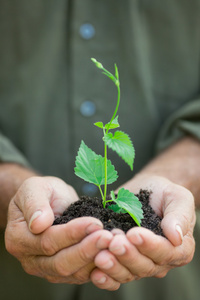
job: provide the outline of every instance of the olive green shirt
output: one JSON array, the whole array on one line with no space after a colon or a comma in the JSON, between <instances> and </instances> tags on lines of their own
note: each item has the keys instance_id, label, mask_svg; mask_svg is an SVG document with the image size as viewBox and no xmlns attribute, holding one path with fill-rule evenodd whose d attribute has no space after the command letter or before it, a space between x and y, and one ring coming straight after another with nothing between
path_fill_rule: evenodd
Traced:
<instances>
[{"instance_id":1,"label":"olive green shirt","mask_svg":"<svg viewBox=\"0 0 200 300\"><path fill-rule=\"evenodd\" d=\"M76 178L73 171L75 157L82 140L97 153L102 154L103 150L101 131L92 124L97 121L107 122L113 113L116 103L116 89L108 78L100 74L89 58L94 57L113 73L115 62L119 66L121 87L121 101L119 111L119 122L122 130L129 134L134 143L136 154L133 174L115 153L109 152L109 157L118 171L120 177L114 188L129 179L157 153L185 135L192 135L200 139L200 14L200 0L170 0L166 1L154 0L56 0L0 0L0 162L14 162L31 167L45 175L58 176L74 186L79 194L96 192L95 188ZM116 293L99 290L89 284L81 286L69 285L53 285L41 279L27 275L16 260L5 252L3 241L3 232L1 238L0 271L0 294L3 299L15 299L61 300L68 299L80 300L100 299L147 300L163 300L174 299L179 300L198 299L200 290L197 280L200 274L198 254L189 266L169 272L165 279L147 279L124 285ZM197 249L200 247L197 239ZM196 232L200 230L196 225Z\"/></svg>"}]
</instances>

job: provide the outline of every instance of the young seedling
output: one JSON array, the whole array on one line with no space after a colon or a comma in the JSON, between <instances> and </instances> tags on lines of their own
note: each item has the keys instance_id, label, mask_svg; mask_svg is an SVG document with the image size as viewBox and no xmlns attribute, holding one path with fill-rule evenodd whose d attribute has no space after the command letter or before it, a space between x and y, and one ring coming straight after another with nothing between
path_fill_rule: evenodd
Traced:
<instances>
[{"instance_id":1,"label":"young seedling","mask_svg":"<svg viewBox=\"0 0 200 300\"><path fill-rule=\"evenodd\" d=\"M107 148L109 148L116 152L129 166L133 171L133 164L135 155L135 151L132 143L128 135L122 131L117 130L113 134L109 131L120 127L117 114L120 101L120 85L118 69L115 63L115 75L112 74L104 68L102 64L93 58L91 60L95 63L96 67L103 71L102 73L109 77L114 83L118 90L117 104L115 110L110 120L107 124L103 124L103 122L96 122L94 125L103 130L104 153L104 157L95 153L94 151L87 147L85 143L82 141L76 158L75 167L75 174L84 180L97 186L101 194L103 207L105 208L107 203L112 201L116 203L108 206L108 208L118 213L128 213L134 220L139 227L143 216L142 206L138 198L131 192L123 188L120 189L116 198L113 191L111 191L111 200L107 200L107 185L115 182L118 177L117 172L111 161L107 159ZM103 185L105 189L101 189Z\"/></svg>"}]
</instances>

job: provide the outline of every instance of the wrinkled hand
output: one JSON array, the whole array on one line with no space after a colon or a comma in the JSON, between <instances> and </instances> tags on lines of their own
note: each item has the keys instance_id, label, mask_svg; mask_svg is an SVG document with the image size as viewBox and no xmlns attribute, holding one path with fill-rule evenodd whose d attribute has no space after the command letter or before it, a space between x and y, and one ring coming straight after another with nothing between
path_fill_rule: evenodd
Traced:
<instances>
[{"instance_id":1,"label":"wrinkled hand","mask_svg":"<svg viewBox=\"0 0 200 300\"><path fill-rule=\"evenodd\" d=\"M192 195L188 190L181 186L177 185L162 177L158 176L151 177L145 176L139 176L127 183L124 187L138 194L140 188L151 190L152 192L150 203L156 213L163 218L161 225L167 239L156 235L149 230L142 228L136 227L128 231L126 235L118 230L113 231L114 237L109 246L109 250L102 251L95 256L95 263L97 268L92 271L91 278L92 282L100 288L107 288L115 290L123 283L146 277L156 277L160 278L165 276L170 269L184 265L190 262L193 257L195 245L193 235L193 231L195 223L195 215L194 200Z\"/></svg>"},{"instance_id":2,"label":"wrinkled hand","mask_svg":"<svg viewBox=\"0 0 200 300\"><path fill-rule=\"evenodd\" d=\"M109 231L102 230L102 225L100 221L94 218L86 217L73 220L66 224L61 225L51 226L54 220L54 215L60 215L68 205L79 198L73 188L57 178L53 177L31 177L24 182L10 203L8 215L8 221L5 236L6 249L19 260L27 273L45 278L51 282L57 282L81 284L89 281L91 272L95 267L93 262L96 255L103 249L107 249L113 235Z\"/></svg>"}]
</instances>

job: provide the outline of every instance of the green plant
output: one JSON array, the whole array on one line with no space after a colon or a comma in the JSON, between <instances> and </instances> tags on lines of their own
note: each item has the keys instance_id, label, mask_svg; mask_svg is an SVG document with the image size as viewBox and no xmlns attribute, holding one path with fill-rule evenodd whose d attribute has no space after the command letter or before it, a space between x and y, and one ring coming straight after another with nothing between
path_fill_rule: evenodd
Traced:
<instances>
[{"instance_id":1,"label":"green plant","mask_svg":"<svg viewBox=\"0 0 200 300\"><path fill-rule=\"evenodd\" d=\"M117 172L109 159L107 159L107 147L111 148L114 151L127 163L133 171L133 164L135 155L135 151L132 143L128 135L122 131L117 130L113 134L109 131L120 127L117 114L120 101L120 85L118 69L115 63L115 75L112 74L107 70L95 58L90 59L94 62L97 67L103 71L102 73L109 77L114 83L117 88L118 94L116 107L111 119L108 123L104 125L103 122L96 122L94 125L103 130L104 153L104 157L95 153L94 151L87 147L82 140L81 143L76 160L75 174L79 177L88 182L98 186L102 199L102 203L104 208L108 202L114 201L115 203L108 206L109 209L119 213L129 213L139 227L143 217L142 206L138 198L128 190L122 188L118 191L117 198L112 190L111 195L111 200L107 200L107 185L116 181L118 177ZM104 190L101 189L104 184Z\"/></svg>"}]
</instances>

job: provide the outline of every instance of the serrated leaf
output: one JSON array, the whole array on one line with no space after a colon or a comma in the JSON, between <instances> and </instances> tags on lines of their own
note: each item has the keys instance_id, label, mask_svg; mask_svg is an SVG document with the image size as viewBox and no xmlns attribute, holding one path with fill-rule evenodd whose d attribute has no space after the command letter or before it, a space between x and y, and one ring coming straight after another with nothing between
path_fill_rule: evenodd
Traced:
<instances>
[{"instance_id":1,"label":"serrated leaf","mask_svg":"<svg viewBox=\"0 0 200 300\"><path fill-rule=\"evenodd\" d=\"M112 192L111 194L112 200L117 203L117 205L126 211L131 216L138 226L140 226L141 222L141 221L143 218L143 214L142 205L138 198L131 192L130 191L123 188L121 188L118 192L117 198L115 200L115 195L113 196Z\"/></svg>"},{"instance_id":2,"label":"serrated leaf","mask_svg":"<svg viewBox=\"0 0 200 300\"><path fill-rule=\"evenodd\" d=\"M117 213L127 213L127 211L126 211L122 208L120 206L119 207L117 203L113 204L111 204L108 206L108 210L109 209ZM112 190L111 193L111 197L112 201L114 199L115 201L115 194Z\"/></svg>"},{"instance_id":3,"label":"serrated leaf","mask_svg":"<svg viewBox=\"0 0 200 300\"><path fill-rule=\"evenodd\" d=\"M85 144L82 140L75 163L77 165L74 169L76 175L81 178L87 182L92 183L98 186L100 186L105 184L105 176L104 159L101 155L97 155L95 152L85 145ZM118 177L117 172L112 164L110 160L108 160L107 163L107 184L110 184L116 181Z\"/></svg>"},{"instance_id":4,"label":"serrated leaf","mask_svg":"<svg viewBox=\"0 0 200 300\"><path fill-rule=\"evenodd\" d=\"M128 135L121 131L116 131L114 134L114 135L111 133L107 133L104 138L106 145L114 151L116 151L119 156L130 166L131 170L133 170L133 164L135 155L135 151L132 143Z\"/></svg>"},{"instance_id":5,"label":"serrated leaf","mask_svg":"<svg viewBox=\"0 0 200 300\"><path fill-rule=\"evenodd\" d=\"M105 128L107 131L108 127L110 129L115 129L119 127L120 127L118 120L118 116L116 116L113 120L111 124L109 123L105 124Z\"/></svg>"},{"instance_id":6,"label":"serrated leaf","mask_svg":"<svg viewBox=\"0 0 200 300\"><path fill-rule=\"evenodd\" d=\"M104 128L103 122L98 122L94 123L94 125L102 129Z\"/></svg>"}]
</instances>

